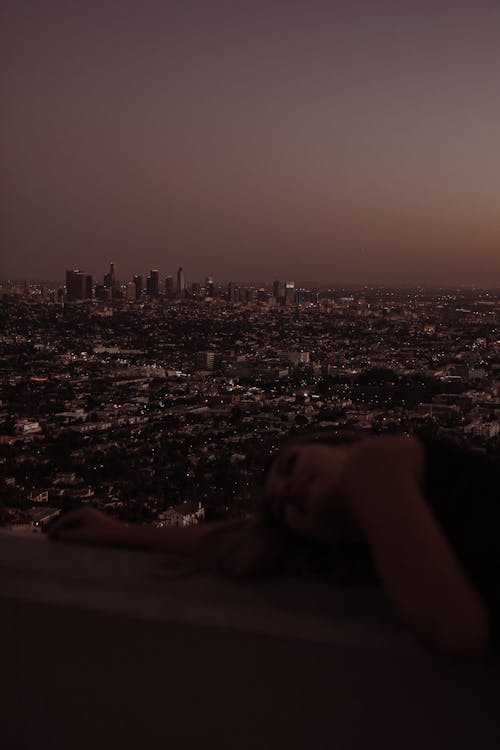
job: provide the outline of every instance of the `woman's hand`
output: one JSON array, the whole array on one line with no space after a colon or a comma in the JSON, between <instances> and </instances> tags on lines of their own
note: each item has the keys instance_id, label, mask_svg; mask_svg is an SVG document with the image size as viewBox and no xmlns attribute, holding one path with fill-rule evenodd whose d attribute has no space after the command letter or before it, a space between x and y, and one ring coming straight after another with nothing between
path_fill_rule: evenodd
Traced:
<instances>
[{"instance_id":1,"label":"woman's hand","mask_svg":"<svg viewBox=\"0 0 500 750\"><path fill-rule=\"evenodd\" d=\"M240 578L258 575L275 569L284 555L279 536L265 525L251 520L238 520L208 523L185 527L173 527L159 528L134 524L128 526L92 508L84 508L64 516L53 526L48 535L52 540L89 545L123 547L188 558L194 561L197 567Z\"/></svg>"},{"instance_id":2,"label":"woman's hand","mask_svg":"<svg viewBox=\"0 0 500 750\"><path fill-rule=\"evenodd\" d=\"M237 578L245 578L274 572L278 570L285 556L285 552L282 535L278 533L267 524L255 519L243 520L239 519L215 524L201 537L196 558L202 567L229 576Z\"/></svg>"},{"instance_id":3,"label":"woman's hand","mask_svg":"<svg viewBox=\"0 0 500 750\"><path fill-rule=\"evenodd\" d=\"M116 546L123 546L124 537L128 527L123 523L93 508L83 508L62 516L49 531L48 536L51 540L91 545Z\"/></svg>"}]
</instances>

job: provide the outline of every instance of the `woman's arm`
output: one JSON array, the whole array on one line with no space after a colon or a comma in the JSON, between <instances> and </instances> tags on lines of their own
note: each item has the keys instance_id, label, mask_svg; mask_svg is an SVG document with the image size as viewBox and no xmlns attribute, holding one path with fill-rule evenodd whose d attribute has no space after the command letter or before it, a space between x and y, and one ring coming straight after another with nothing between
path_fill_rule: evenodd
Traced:
<instances>
[{"instance_id":1,"label":"woman's arm","mask_svg":"<svg viewBox=\"0 0 500 750\"><path fill-rule=\"evenodd\" d=\"M242 577L260 574L275 567L283 555L283 549L272 530L253 520L235 519L225 521L204 523L186 527L157 527L134 524L127 525L93 508L85 508L63 516L50 530L49 537L53 540L88 545L137 549L169 555L185 557L192 560L205 570L214 570L230 576Z\"/></svg>"},{"instance_id":2,"label":"woman's arm","mask_svg":"<svg viewBox=\"0 0 500 750\"><path fill-rule=\"evenodd\" d=\"M218 535L220 531L228 532L236 530L243 523L239 520L207 523L185 527L155 527L136 524L127 525L93 508L84 508L62 517L50 530L48 535L51 540L90 545L129 548L196 558L209 546L208 540Z\"/></svg>"},{"instance_id":3,"label":"woman's arm","mask_svg":"<svg viewBox=\"0 0 500 750\"><path fill-rule=\"evenodd\" d=\"M370 440L359 444L353 451L344 469L342 488L351 511L370 546L374 562L382 583L404 618L416 632L442 651L454 654L481 654L487 652L489 637L489 619L485 606L476 590L467 577L446 538L437 523L420 489L425 463L424 447L417 438L395 437Z\"/></svg>"},{"instance_id":4,"label":"woman's arm","mask_svg":"<svg viewBox=\"0 0 500 750\"><path fill-rule=\"evenodd\" d=\"M444 652L480 654L486 651L489 638L489 618L480 596L468 579L445 536L439 527L420 489L425 470L425 449L417 438L394 436L363 440L352 447L344 463L339 477L330 468L324 452L313 460L312 449L303 454L303 465L298 464L293 486L303 501L285 503L284 520L287 525L303 536L336 544L341 536L368 543L381 582L405 620L418 635Z\"/></svg>"}]
</instances>

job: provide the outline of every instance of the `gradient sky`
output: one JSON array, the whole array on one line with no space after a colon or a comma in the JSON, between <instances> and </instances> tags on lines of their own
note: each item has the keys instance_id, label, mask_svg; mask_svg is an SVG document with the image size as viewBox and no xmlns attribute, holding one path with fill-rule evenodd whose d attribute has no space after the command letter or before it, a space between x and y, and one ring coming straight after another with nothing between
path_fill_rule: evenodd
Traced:
<instances>
[{"instance_id":1,"label":"gradient sky","mask_svg":"<svg viewBox=\"0 0 500 750\"><path fill-rule=\"evenodd\" d=\"M476 283L500 286L500 2L496 0L373 0L244 2L133 0L2 0L0 14L1 167L0 186L1 277L63 278L65 267L80 267L100 278L113 259L122 280L156 267L164 276L183 264L188 281L211 274L217 279L274 279L380 282Z\"/></svg>"}]
</instances>

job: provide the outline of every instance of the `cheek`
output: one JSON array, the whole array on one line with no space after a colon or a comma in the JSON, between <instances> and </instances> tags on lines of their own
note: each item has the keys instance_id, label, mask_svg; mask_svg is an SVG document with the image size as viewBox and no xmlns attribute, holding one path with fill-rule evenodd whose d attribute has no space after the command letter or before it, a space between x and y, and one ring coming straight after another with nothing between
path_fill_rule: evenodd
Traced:
<instances>
[{"instance_id":1,"label":"cheek","mask_svg":"<svg viewBox=\"0 0 500 750\"><path fill-rule=\"evenodd\" d=\"M265 485L265 493L268 497L272 497L277 493L279 486L275 472L271 469L267 478Z\"/></svg>"},{"instance_id":2,"label":"cheek","mask_svg":"<svg viewBox=\"0 0 500 750\"><path fill-rule=\"evenodd\" d=\"M285 497L285 491L286 489L283 480L275 475L270 475L265 486L265 495L274 514L279 514Z\"/></svg>"}]
</instances>

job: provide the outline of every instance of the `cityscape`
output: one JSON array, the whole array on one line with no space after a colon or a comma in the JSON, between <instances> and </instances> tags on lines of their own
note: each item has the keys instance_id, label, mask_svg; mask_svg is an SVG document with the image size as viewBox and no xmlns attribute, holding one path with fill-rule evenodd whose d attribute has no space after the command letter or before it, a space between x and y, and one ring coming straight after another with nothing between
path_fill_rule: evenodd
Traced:
<instances>
[{"instance_id":1,"label":"cityscape","mask_svg":"<svg viewBox=\"0 0 500 750\"><path fill-rule=\"evenodd\" d=\"M0 531L0 613L2 628L0 750L136 750L140 748L262 750L499 748L500 528L500 2L383 0L316 2L159 2L155 0L52 2L0 2Z\"/></svg>"},{"instance_id":2,"label":"cityscape","mask_svg":"<svg viewBox=\"0 0 500 750\"><path fill-rule=\"evenodd\" d=\"M77 268L65 271L66 283L4 282L0 289L0 361L2 385L0 440L2 524L15 530L45 530L61 512L92 505L125 521L165 526L252 515L261 493L264 469L282 441L299 430L323 429L371 434L431 432L488 453L500 452L500 295L494 289L448 288L296 285L293 281L273 280L266 284L220 282L208 275L203 282L191 282L181 266L175 275L160 276L158 269L122 282L114 262L99 282Z\"/></svg>"}]
</instances>

